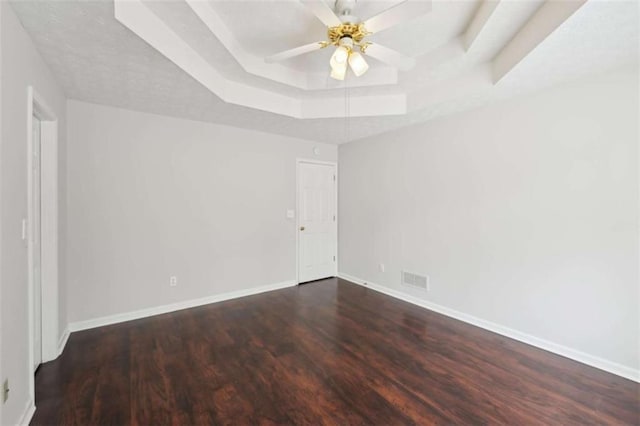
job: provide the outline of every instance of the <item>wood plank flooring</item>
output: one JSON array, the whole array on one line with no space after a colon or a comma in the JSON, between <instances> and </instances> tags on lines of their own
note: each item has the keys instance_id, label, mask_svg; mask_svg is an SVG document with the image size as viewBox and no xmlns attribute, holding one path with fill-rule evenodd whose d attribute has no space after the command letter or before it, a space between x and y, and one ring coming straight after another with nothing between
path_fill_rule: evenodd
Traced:
<instances>
[{"instance_id":1,"label":"wood plank flooring","mask_svg":"<svg viewBox=\"0 0 640 426\"><path fill-rule=\"evenodd\" d=\"M41 366L36 376L36 412L31 424L99 425L324 424L349 425L450 424L640 424L639 384L569 360L338 279L331 279L296 287L72 334L61 358Z\"/></svg>"}]
</instances>

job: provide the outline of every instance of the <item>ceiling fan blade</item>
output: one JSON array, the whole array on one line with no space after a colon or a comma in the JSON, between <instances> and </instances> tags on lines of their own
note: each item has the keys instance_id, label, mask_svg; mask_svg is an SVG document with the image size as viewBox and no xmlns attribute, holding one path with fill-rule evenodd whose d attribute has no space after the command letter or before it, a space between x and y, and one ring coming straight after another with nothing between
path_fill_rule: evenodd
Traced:
<instances>
[{"instance_id":1,"label":"ceiling fan blade","mask_svg":"<svg viewBox=\"0 0 640 426\"><path fill-rule=\"evenodd\" d=\"M376 59L404 71L411 69L415 64L415 59L404 55L396 51L380 45L371 43L367 45L364 51L365 55Z\"/></svg>"},{"instance_id":2,"label":"ceiling fan blade","mask_svg":"<svg viewBox=\"0 0 640 426\"><path fill-rule=\"evenodd\" d=\"M327 3L323 0L300 0L321 22L328 27L338 26L342 23L335 13Z\"/></svg>"},{"instance_id":3,"label":"ceiling fan blade","mask_svg":"<svg viewBox=\"0 0 640 426\"><path fill-rule=\"evenodd\" d=\"M314 42L281 52L271 56L265 58L265 62L269 63L273 63L278 62L297 56L317 50L324 48L328 45L326 42Z\"/></svg>"},{"instance_id":4,"label":"ceiling fan blade","mask_svg":"<svg viewBox=\"0 0 640 426\"><path fill-rule=\"evenodd\" d=\"M376 33L384 30L401 23L412 19L431 11L432 5L431 0L405 0L400 3L368 19L364 22L365 28L372 33Z\"/></svg>"}]
</instances>

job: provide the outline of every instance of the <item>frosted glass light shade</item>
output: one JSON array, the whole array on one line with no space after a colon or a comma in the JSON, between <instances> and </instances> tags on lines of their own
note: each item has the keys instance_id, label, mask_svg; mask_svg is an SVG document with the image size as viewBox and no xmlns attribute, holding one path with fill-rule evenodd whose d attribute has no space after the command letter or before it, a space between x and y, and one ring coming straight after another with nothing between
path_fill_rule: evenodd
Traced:
<instances>
[{"instance_id":1,"label":"frosted glass light shade","mask_svg":"<svg viewBox=\"0 0 640 426\"><path fill-rule=\"evenodd\" d=\"M335 68L337 65L346 64L349 56L349 50L343 46L338 46L334 52L330 60L330 64L332 68Z\"/></svg>"},{"instance_id":2,"label":"frosted glass light shade","mask_svg":"<svg viewBox=\"0 0 640 426\"><path fill-rule=\"evenodd\" d=\"M351 68L354 73L358 77L362 75L368 70L369 66L362 55L358 52L354 51L349 55L348 61Z\"/></svg>"},{"instance_id":3,"label":"frosted glass light shade","mask_svg":"<svg viewBox=\"0 0 640 426\"><path fill-rule=\"evenodd\" d=\"M340 64L335 64L335 67L332 63L332 70L330 76L335 79L338 80L344 80L345 76L346 76L347 66L347 62L345 61L344 63Z\"/></svg>"}]
</instances>

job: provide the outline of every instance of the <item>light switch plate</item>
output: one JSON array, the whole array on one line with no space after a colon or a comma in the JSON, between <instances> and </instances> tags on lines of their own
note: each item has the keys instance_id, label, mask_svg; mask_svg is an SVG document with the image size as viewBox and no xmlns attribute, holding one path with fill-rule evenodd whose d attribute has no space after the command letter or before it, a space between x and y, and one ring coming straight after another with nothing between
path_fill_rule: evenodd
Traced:
<instances>
[{"instance_id":1,"label":"light switch plate","mask_svg":"<svg viewBox=\"0 0 640 426\"><path fill-rule=\"evenodd\" d=\"M295 212L294 210L288 209L286 213L286 217L290 219L295 218Z\"/></svg>"}]
</instances>

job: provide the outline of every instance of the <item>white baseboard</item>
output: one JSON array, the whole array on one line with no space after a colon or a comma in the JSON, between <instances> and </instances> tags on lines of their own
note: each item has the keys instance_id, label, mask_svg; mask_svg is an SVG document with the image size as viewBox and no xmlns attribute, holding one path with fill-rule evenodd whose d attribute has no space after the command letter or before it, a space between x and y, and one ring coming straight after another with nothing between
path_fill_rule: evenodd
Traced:
<instances>
[{"instance_id":1,"label":"white baseboard","mask_svg":"<svg viewBox=\"0 0 640 426\"><path fill-rule=\"evenodd\" d=\"M537 337L479 318L433 303L387 287L376 284L370 281L348 275L340 272L338 276L343 279L424 308L473 325L556 354L640 383L640 371L617 363L613 362Z\"/></svg>"},{"instance_id":2,"label":"white baseboard","mask_svg":"<svg viewBox=\"0 0 640 426\"><path fill-rule=\"evenodd\" d=\"M34 401L30 399L27 404L23 413L18 423L16 423L20 426L28 426L35 412L36 406L35 408Z\"/></svg>"},{"instance_id":3,"label":"white baseboard","mask_svg":"<svg viewBox=\"0 0 640 426\"><path fill-rule=\"evenodd\" d=\"M68 330L72 332L84 330L119 323L177 311L223 301L290 287L297 285L297 281L291 280L284 282L263 286L209 296L203 298L195 299L129 312L112 315L83 321L73 322L68 325Z\"/></svg>"},{"instance_id":4,"label":"white baseboard","mask_svg":"<svg viewBox=\"0 0 640 426\"><path fill-rule=\"evenodd\" d=\"M60 356L64 350L70 334L69 326L67 326L60 337L58 344L56 358Z\"/></svg>"}]
</instances>

